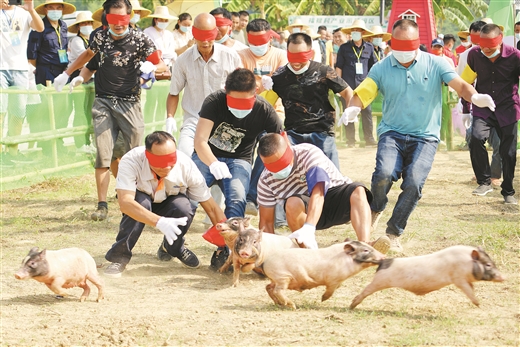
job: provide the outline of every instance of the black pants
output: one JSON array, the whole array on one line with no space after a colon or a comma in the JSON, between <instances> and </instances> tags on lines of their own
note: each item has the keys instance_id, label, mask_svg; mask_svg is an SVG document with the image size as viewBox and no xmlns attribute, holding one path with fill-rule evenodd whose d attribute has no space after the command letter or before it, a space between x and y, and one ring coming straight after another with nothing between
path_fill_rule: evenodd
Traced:
<instances>
[{"instance_id":1,"label":"black pants","mask_svg":"<svg viewBox=\"0 0 520 347\"><path fill-rule=\"evenodd\" d=\"M485 119L474 117L473 119L471 139L469 146L472 166L479 185L485 184L490 185L491 172L488 155L485 144L489 137L491 129L495 129L500 140L499 152L502 160L503 181L501 185L501 194L504 196L511 196L515 194L513 186L514 173L516 164L518 128L518 121L504 127L500 127L496 118L492 117Z\"/></svg>"},{"instance_id":2,"label":"black pants","mask_svg":"<svg viewBox=\"0 0 520 347\"><path fill-rule=\"evenodd\" d=\"M194 212L188 198L183 194L169 196L161 203L153 203L151 196L136 190L135 201L145 208L160 216L177 218L186 217L188 218L186 226L178 226L182 233L172 245L169 245L167 241L163 239L164 246L169 254L175 257L179 256L184 244L184 237L190 226L194 216ZM115 262L124 264L128 264L132 256L132 250L139 238L145 225L133 219L127 215L123 215L116 240L112 247L105 255L105 259L111 262Z\"/></svg>"}]
</instances>

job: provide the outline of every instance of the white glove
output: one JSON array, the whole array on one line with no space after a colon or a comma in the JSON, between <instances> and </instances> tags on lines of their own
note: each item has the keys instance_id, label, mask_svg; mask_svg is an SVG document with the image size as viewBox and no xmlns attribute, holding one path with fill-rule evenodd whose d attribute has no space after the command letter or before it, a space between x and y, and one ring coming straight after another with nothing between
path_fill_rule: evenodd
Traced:
<instances>
[{"instance_id":1,"label":"white glove","mask_svg":"<svg viewBox=\"0 0 520 347\"><path fill-rule=\"evenodd\" d=\"M269 76L262 76L262 86L263 86L265 90L271 90L273 85L273 82L271 77Z\"/></svg>"},{"instance_id":2,"label":"white glove","mask_svg":"<svg viewBox=\"0 0 520 347\"><path fill-rule=\"evenodd\" d=\"M78 76L73 79L72 80L69 85L69 92L72 93L73 89L74 88L80 85L84 82L84 78L80 76Z\"/></svg>"},{"instance_id":3,"label":"white glove","mask_svg":"<svg viewBox=\"0 0 520 347\"><path fill-rule=\"evenodd\" d=\"M339 126L342 122L344 125L348 125L348 123L353 123L358 121L357 115L361 112L361 108L356 106L352 106L346 108L343 113L337 124Z\"/></svg>"},{"instance_id":4,"label":"white glove","mask_svg":"<svg viewBox=\"0 0 520 347\"><path fill-rule=\"evenodd\" d=\"M172 134L175 132L177 132L177 127L175 119L172 117L167 117L166 122L166 132Z\"/></svg>"},{"instance_id":5,"label":"white glove","mask_svg":"<svg viewBox=\"0 0 520 347\"><path fill-rule=\"evenodd\" d=\"M460 98L456 106L456 109L459 114L463 114L463 106L461 100Z\"/></svg>"},{"instance_id":6,"label":"white glove","mask_svg":"<svg viewBox=\"0 0 520 347\"><path fill-rule=\"evenodd\" d=\"M478 94L478 93L472 95L471 100L472 103L481 108L483 108L488 107L491 111L495 112L495 104L493 100L490 95L484 94Z\"/></svg>"},{"instance_id":7,"label":"white glove","mask_svg":"<svg viewBox=\"0 0 520 347\"><path fill-rule=\"evenodd\" d=\"M471 114L467 113L463 113L462 116L462 120L463 124L467 130L471 125L472 121L472 117Z\"/></svg>"},{"instance_id":8,"label":"white glove","mask_svg":"<svg viewBox=\"0 0 520 347\"><path fill-rule=\"evenodd\" d=\"M225 163L217 160L217 161L213 162L209 167L211 174L216 178L214 179L220 180L226 178L232 178L232 176L230 173L229 169Z\"/></svg>"},{"instance_id":9,"label":"white glove","mask_svg":"<svg viewBox=\"0 0 520 347\"><path fill-rule=\"evenodd\" d=\"M155 226L164 234L168 244L172 245L174 241L179 237L176 237L182 233L178 226L185 226L187 223L187 217L173 218L161 217Z\"/></svg>"},{"instance_id":10,"label":"white glove","mask_svg":"<svg viewBox=\"0 0 520 347\"><path fill-rule=\"evenodd\" d=\"M149 61L145 61L140 67L140 71L143 73L148 74L154 71L156 71L157 67L151 62Z\"/></svg>"},{"instance_id":11,"label":"white glove","mask_svg":"<svg viewBox=\"0 0 520 347\"><path fill-rule=\"evenodd\" d=\"M315 233L316 227L310 224L306 223L301 228L295 231L287 237L292 239L296 239L297 242L304 245L306 248L313 249L319 249L315 237Z\"/></svg>"},{"instance_id":12,"label":"white glove","mask_svg":"<svg viewBox=\"0 0 520 347\"><path fill-rule=\"evenodd\" d=\"M67 83L69 78L69 75L64 71L58 76L54 79L54 84L53 82L56 91L61 92L63 88Z\"/></svg>"}]
</instances>

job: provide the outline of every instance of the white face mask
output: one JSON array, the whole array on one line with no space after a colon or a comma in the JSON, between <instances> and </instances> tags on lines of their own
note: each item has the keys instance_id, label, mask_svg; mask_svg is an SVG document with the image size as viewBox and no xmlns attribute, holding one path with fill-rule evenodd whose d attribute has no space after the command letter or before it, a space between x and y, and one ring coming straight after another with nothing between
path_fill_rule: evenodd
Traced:
<instances>
[{"instance_id":1,"label":"white face mask","mask_svg":"<svg viewBox=\"0 0 520 347\"><path fill-rule=\"evenodd\" d=\"M134 12L134 16L130 19L130 23L134 24L138 22L140 19L140 14L135 14Z\"/></svg>"},{"instance_id":2,"label":"white face mask","mask_svg":"<svg viewBox=\"0 0 520 347\"><path fill-rule=\"evenodd\" d=\"M518 40L520 40L520 33L515 33L515 38Z\"/></svg>"},{"instance_id":3,"label":"white face mask","mask_svg":"<svg viewBox=\"0 0 520 347\"><path fill-rule=\"evenodd\" d=\"M292 31L292 33L297 33L301 32L301 29L299 28L293 28Z\"/></svg>"},{"instance_id":4,"label":"white face mask","mask_svg":"<svg viewBox=\"0 0 520 347\"><path fill-rule=\"evenodd\" d=\"M243 110L234 108L228 107L229 111L237 118L241 119L246 117L247 115L251 113L252 109Z\"/></svg>"},{"instance_id":5,"label":"white face mask","mask_svg":"<svg viewBox=\"0 0 520 347\"><path fill-rule=\"evenodd\" d=\"M358 41L362 39L362 33L360 32L351 32L351 36L353 41Z\"/></svg>"},{"instance_id":6,"label":"white face mask","mask_svg":"<svg viewBox=\"0 0 520 347\"><path fill-rule=\"evenodd\" d=\"M398 51L394 50L393 49L392 54L399 63L404 64L408 63L414 60L416 56L417 52L416 50L412 51Z\"/></svg>"},{"instance_id":7,"label":"white face mask","mask_svg":"<svg viewBox=\"0 0 520 347\"><path fill-rule=\"evenodd\" d=\"M80 33L86 36L89 36L93 30L93 27L90 25L86 25L88 26L81 26L80 29Z\"/></svg>"},{"instance_id":8,"label":"white face mask","mask_svg":"<svg viewBox=\"0 0 520 347\"><path fill-rule=\"evenodd\" d=\"M62 10L48 10L47 13L48 20L49 19L53 21L58 21L62 16Z\"/></svg>"},{"instance_id":9,"label":"white face mask","mask_svg":"<svg viewBox=\"0 0 520 347\"><path fill-rule=\"evenodd\" d=\"M229 39L229 35L228 34L224 35L220 40L215 40L215 43L223 44L225 42Z\"/></svg>"},{"instance_id":10,"label":"white face mask","mask_svg":"<svg viewBox=\"0 0 520 347\"><path fill-rule=\"evenodd\" d=\"M464 47L469 47L471 45L471 41L469 40L465 42L461 42L461 45Z\"/></svg>"},{"instance_id":11,"label":"white face mask","mask_svg":"<svg viewBox=\"0 0 520 347\"><path fill-rule=\"evenodd\" d=\"M290 174L292 170L292 165L290 165L285 168L275 173L272 173L273 177L277 179L283 179L287 178Z\"/></svg>"},{"instance_id":12,"label":"white face mask","mask_svg":"<svg viewBox=\"0 0 520 347\"><path fill-rule=\"evenodd\" d=\"M294 70L294 69L289 62L287 65L287 66L294 74L298 75L302 74L308 70L310 64L307 61L307 65L303 67L299 70Z\"/></svg>"},{"instance_id":13,"label":"white face mask","mask_svg":"<svg viewBox=\"0 0 520 347\"><path fill-rule=\"evenodd\" d=\"M250 44L250 48L251 50L254 55L259 57L264 56L267 52L269 48L269 42L265 44L257 46L251 45Z\"/></svg>"},{"instance_id":14,"label":"white face mask","mask_svg":"<svg viewBox=\"0 0 520 347\"><path fill-rule=\"evenodd\" d=\"M499 47L496 51L489 56L485 54L485 53L481 51L484 56L490 59L491 59L499 55L500 53L500 49Z\"/></svg>"},{"instance_id":15,"label":"white face mask","mask_svg":"<svg viewBox=\"0 0 520 347\"><path fill-rule=\"evenodd\" d=\"M382 38L374 38L372 42L374 46L380 46L382 42Z\"/></svg>"},{"instance_id":16,"label":"white face mask","mask_svg":"<svg viewBox=\"0 0 520 347\"><path fill-rule=\"evenodd\" d=\"M169 23L167 22L157 22L156 25L159 29L163 30L166 29Z\"/></svg>"},{"instance_id":17,"label":"white face mask","mask_svg":"<svg viewBox=\"0 0 520 347\"><path fill-rule=\"evenodd\" d=\"M190 27L186 26L184 26L180 25L179 27L182 32L186 33L188 32Z\"/></svg>"}]
</instances>

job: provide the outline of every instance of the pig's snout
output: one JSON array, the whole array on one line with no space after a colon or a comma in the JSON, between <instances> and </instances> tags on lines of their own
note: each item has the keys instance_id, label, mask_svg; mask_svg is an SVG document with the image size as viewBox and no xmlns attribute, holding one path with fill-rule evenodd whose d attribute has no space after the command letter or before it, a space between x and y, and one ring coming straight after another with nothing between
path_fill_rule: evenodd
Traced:
<instances>
[{"instance_id":1,"label":"pig's snout","mask_svg":"<svg viewBox=\"0 0 520 347\"><path fill-rule=\"evenodd\" d=\"M502 282L506 280L507 278L501 274L499 273L497 273L493 279L492 281L497 282Z\"/></svg>"},{"instance_id":2,"label":"pig's snout","mask_svg":"<svg viewBox=\"0 0 520 347\"><path fill-rule=\"evenodd\" d=\"M240 257L243 258L249 258L251 255L251 253L243 250L239 252Z\"/></svg>"},{"instance_id":3,"label":"pig's snout","mask_svg":"<svg viewBox=\"0 0 520 347\"><path fill-rule=\"evenodd\" d=\"M29 277L27 272L22 271L18 271L18 272L14 274L14 277L19 280L27 279Z\"/></svg>"}]
</instances>

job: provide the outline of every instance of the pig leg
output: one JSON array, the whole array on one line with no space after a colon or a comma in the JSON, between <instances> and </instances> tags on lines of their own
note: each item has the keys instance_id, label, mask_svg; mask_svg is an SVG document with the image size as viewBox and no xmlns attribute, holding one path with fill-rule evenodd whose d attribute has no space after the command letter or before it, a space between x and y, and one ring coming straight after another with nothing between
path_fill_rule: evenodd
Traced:
<instances>
[{"instance_id":1,"label":"pig leg","mask_svg":"<svg viewBox=\"0 0 520 347\"><path fill-rule=\"evenodd\" d=\"M80 298L80 302L84 302L88 297L90 293L90 288L86 281L86 279L84 283L79 285L79 287L83 289L84 291L81 296Z\"/></svg>"},{"instance_id":2,"label":"pig leg","mask_svg":"<svg viewBox=\"0 0 520 347\"><path fill-rule=\"evenodd\" d=\"M326 286L326 290L324 294L322 296L322 302L330 298L338 287L339 287L341 283L335 283L337 284L328 285Z\"/></svg>"},{"instance_id":3,"label":"pig leg","mask_svg":"<svg viewBox=\"0 0 520 347\"><path fill-rule=\"evenodd\" d=\"M98 296L96 300L98 302L99 302L104 299L103 285L100 279L97 275L88 275L87 278L89 280L97 287L98 291Z\"/></svg>"},{"instance_id":4,"label":"pig leg","mask_svg":"<svg viewBox=\"0 0 520 347\"><path fill-rule=\"evenodd\" d=\"M233 264L233 287L234 287L238 286L239 282L240 269L241 265L239 261L239 260L238 256L235 256L233 252L232 256Z\"/></svg>"},{"instance_id":5,"label":"pig leg","mask_svg":"<svg viewBox=\"0 0 520 347\"><path fill-rule=\"evenodd\" d=\"M383 289L389 288L392 286L388 285L383 285L378 283L375 280L367 286L361 293L354 298L350 306L350 309L353 309L358 305L368 296L374 293Z\"/></svg>"},{"instance_id":6,"label":"pig leg","mask_svg":"<svg viewBox=\"0 0 520 347\"><path fill-rule=\"evenodd\" d=\"M472 302L474 305L479 306L479 302L474 293L474 289L472 283L464 281L463 282L453 283L460 289L461 289Z\"/></svg>"},{"instance_id":7,"label":"pig leg","mask_svg":"<svg viewBox=\"0 0 520 347\"><path fill-rule=\"evenodd\" d=\"M219 270L219 273L224 273L228 271L229 267L232 263L233 262L232 255L230 255L227 259L226 261Z\"/></svg>"},{"instance_id":8,"label":"pig leg","mask_svg":"<svg viewBox=\"0 0 520 347\"><path fill-rule=\"evenodd\" d=\"M289 307L293 309L297 309L294 303L286 296L285 296L284 292L288 287L291 279L289 278L285 278L287 279L282 279L275 283L273 291L273 294L283 306Z\"/></svg>"},{"instance_id":9,"label":"pig leg","mask_svg":"<svg viewBox=\"0 0 520 347\"><path fill-rule=\"evenodd\" d=\"M276 285L274 282L272 282L266 286L266 290L268 293L268 294L274 302L277 305L281 306L285 305L283 303L279 301L278 297L274 295L273 291Z\"/></svg>"},{"instance_id":10,"label":"pig leg","mask_svg":"<svg viewBox=\"0 0 520 347\"><path fill-rule=\"evenodd\" d=\"M247 263L249 264L244 264L241 269L242 272L245 273L252 271L255 266L256 266L255 263Z\"/></svg>"},{"instance_id":11,"label":"pig leg","mask_svg":"<svg viewBox=\"0 0 520 347\"><path fill-rule=\"evenodd\" d=\"M68 296L63 287L66 281L60 278L55 278L51 284L46 284L47 287L56 294L64 297Z\"/></svg>"}]
</instances>

